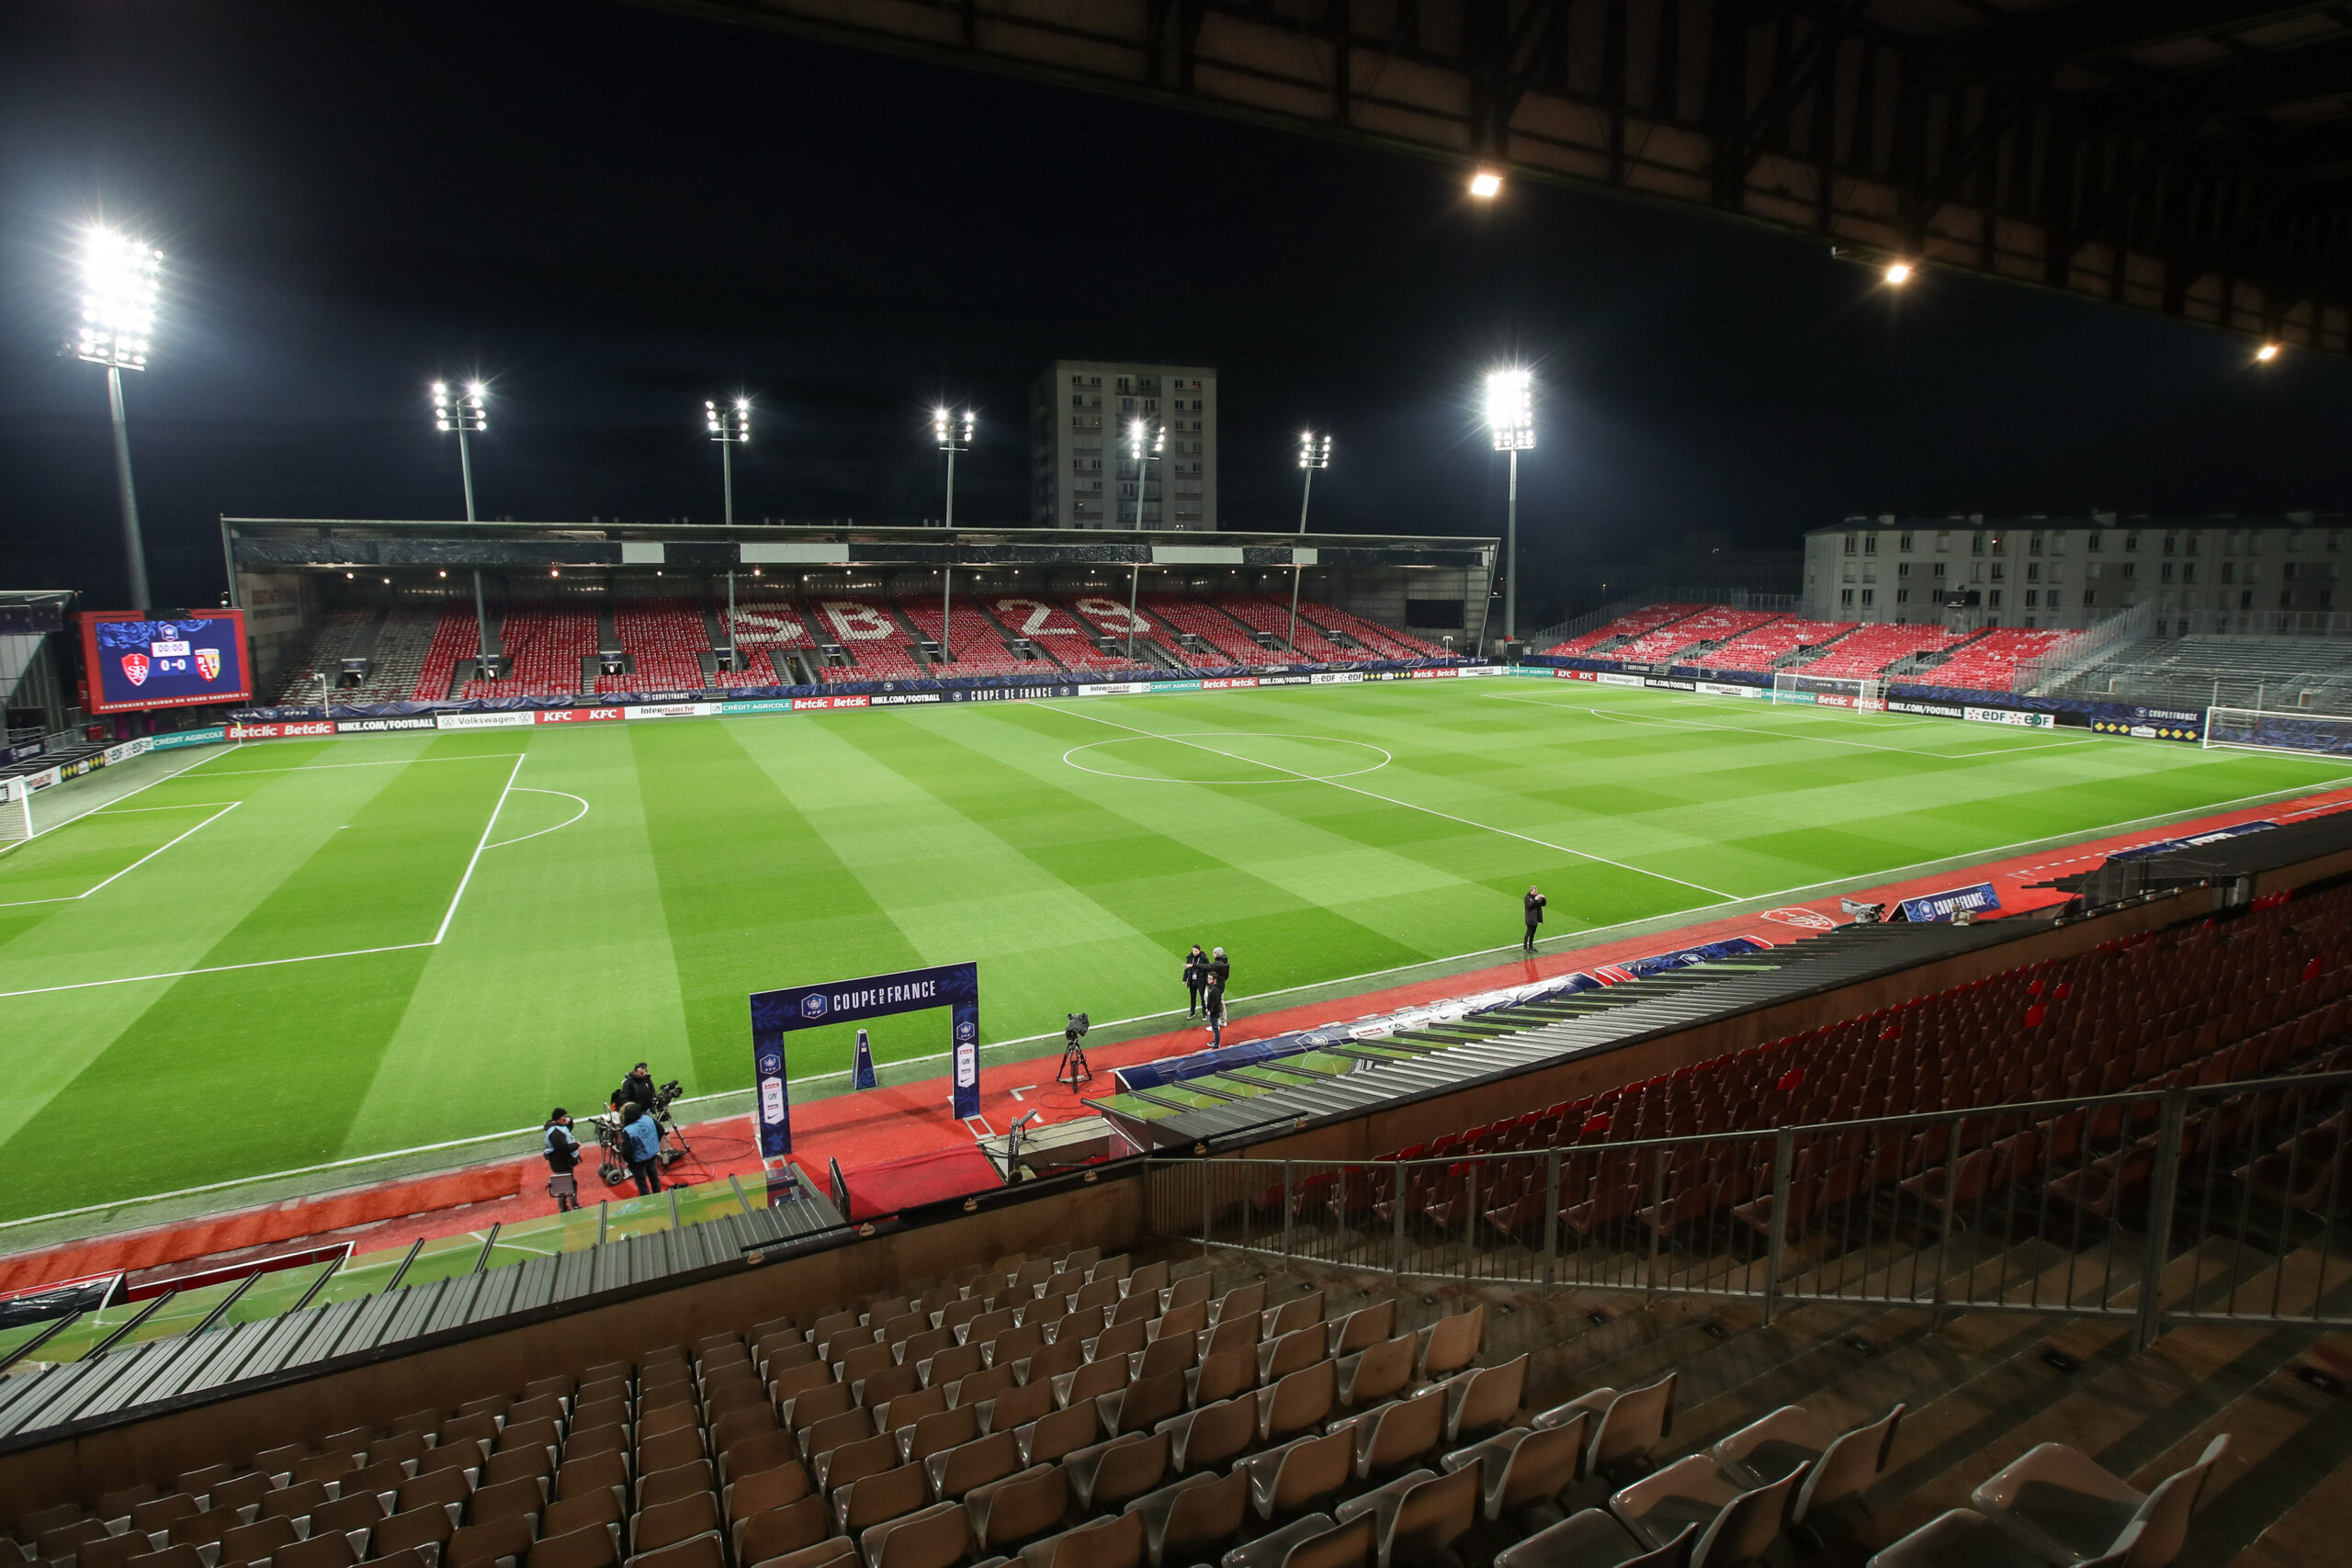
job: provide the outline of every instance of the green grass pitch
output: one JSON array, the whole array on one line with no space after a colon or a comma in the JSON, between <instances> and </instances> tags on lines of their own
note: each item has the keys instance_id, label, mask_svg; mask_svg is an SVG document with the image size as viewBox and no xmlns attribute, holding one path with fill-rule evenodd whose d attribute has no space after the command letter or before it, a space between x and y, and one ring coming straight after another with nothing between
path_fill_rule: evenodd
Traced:
<instances>
[{"instance_id":1,"label":"green grass pitch","mask_svg":"<svg viewBox=\"0 0 2352 1568\"><path fill-rule=\"evenodd\" d=\"M550 1104L594 1105L638 1056L705 1093L749 1083L748 991L968 958L981 962L984 1041L1047 1034L1078 1008L1103 1021L1182 1009L1177 956L1194 940L1233 953L1235 999L1518 943L1519 896L1532 880L1552 895L1547 937L1838 884L2334 782L2345 769L2324 761L1894 716L1855 716L1654 692L1495 680L908 709L258 744L211 752L177 775L0 854L0 1011L17 1091L0 1104L7 1217L534 1124ZM839 1038L795 1043L796 1077L844 1066ZM73 805L71 787L36 804L54 818Z\"/></svg>"}]
</instances>

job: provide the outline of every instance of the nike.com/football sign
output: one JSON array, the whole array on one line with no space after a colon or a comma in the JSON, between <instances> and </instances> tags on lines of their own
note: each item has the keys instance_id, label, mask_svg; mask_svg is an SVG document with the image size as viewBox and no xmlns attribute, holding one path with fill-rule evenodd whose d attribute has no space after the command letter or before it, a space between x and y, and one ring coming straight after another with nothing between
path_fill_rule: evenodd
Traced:
<instances>
[{"instance_id":1,"label":"nike.com/football sign","mask_svg":"<svg viewBox=\"0 0 2352 1568\"><path fill-rule=\"evenodd\" d=\"M977 963L965 963L750 994L757 1100L754 1114L763 1157L775 1158L792 1152L785 1036L791 1032L836 1023L854 1024L886 1016L944 1007L949 1009L953 1058L951 1110L958 1119L978 1115Z\"/></svg>"},{"instance_id":2,"label":"nike.com/football sign","mask_svg":"<svg viewBox=\"0 0 2352 1568\"><path fill-rule=\"evenodd\" d=\"M239 610L220 610L169 618L152 618L135 612L85 613L81 618L86 711L96 714L244 702L251 698L243 615Z\"/></svg>"}]
</instances>

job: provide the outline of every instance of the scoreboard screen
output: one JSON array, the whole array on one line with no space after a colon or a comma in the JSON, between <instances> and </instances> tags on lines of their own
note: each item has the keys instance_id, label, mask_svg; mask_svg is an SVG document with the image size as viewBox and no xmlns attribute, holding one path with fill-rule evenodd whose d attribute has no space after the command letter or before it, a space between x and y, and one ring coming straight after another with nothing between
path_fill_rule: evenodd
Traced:
<instances>
[{"instance_id":1,"label":"scoreboard screen","mask_svg":"<svg viewBox=\"0 0 2352 1568\"><path fill-rule=\"evenodd\" d=\"M249 701L252 693L243 611L224 609L155 619L137 612L89 612L81 615L88 712L100 714Z\"/></svg>"}]
</instances>

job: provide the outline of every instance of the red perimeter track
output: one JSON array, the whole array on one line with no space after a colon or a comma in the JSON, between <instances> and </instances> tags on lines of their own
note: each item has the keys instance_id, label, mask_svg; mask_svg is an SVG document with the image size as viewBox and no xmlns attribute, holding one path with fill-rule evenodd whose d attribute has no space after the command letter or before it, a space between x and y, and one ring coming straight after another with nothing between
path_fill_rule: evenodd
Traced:
<instances>
[{"instance_id":1,"label":"red perimeter track","mask_svg":"<svg viewBox=\"0 0 2352 1568\"><path fill-rule=\"evenodd\" d=\"M542 1161L526 1157L23 1254L0 1263L0 1291L117 1270L164 1275L198 1258L212 1266L308 1244L348 1241L361 1253L552 1213ZM1074 1092L1051 1080L1056 1057L1048 1055L983 1070L982 1115L968 1125L951 1119L946 1077L808 1101L794 1107L795 1161L820 1176L831 1158L849 1169L966 1145L979 1134L1000 1133L1024 1111L1040 1109L1047 1123L1088 1113ZM1841 918L1838 893L1769 911L1731 917L1360 995L1254 1015L1227 1032L1234 1040L1251 1039L1537 980L1621 960L1740 935L1779 944L1819 933L1805 917ZM2343 789L2090 840L1928 876L1846 891L1845 896L1883 902L1988 882L1996 885L2005 914L2022 913L2064 901L2062 895L2024 886L2094 867L2115 851L2254 820L2290 820L2352 807L2352 789ZM672 1168L671 1179L692 1184L761 1168L747 1116L738 1116L686 1128L694 1154ZM1205 1047L1205 1030L1186 1027L1088 1052L1098 1080L1090 1092L1108 1092L1110 1068ZM592 1164L580 1169L583 1200L600 1197ZM634 1195L627 1183L609 1196Z\"/></svg>"}]
</instances>

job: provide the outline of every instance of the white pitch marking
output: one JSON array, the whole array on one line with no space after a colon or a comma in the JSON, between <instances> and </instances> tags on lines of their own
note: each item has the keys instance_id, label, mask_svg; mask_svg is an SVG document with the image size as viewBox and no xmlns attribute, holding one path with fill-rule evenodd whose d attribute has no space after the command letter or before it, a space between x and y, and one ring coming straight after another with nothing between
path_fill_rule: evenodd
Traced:
<instances>
[{"instance_id":1,"label":"white pitch marking","mask_svg":"<svg viewBox=\"0 0 2352 1568\"><path fill-rule=\"evenodd\" d=\"M563 791L521 786L515 793L535 793L562 796L578 804L580 810L563 822L508 840L499 840L486 847L496 848L516 843L571 826L589 814L590 805L581 797Z\"/></svg>"},{"instance_id":2,"label":"white pitch marking","mask_svg":"<svg viewBox=\"0 0 2352 1568\"><path fill-rule=\"evenodd\" d=\"M525 754L517 753L508 779L486 822L481 837L470 857L431 945L438 945L445 936L466 890L481 854L487 845L497 818L508 796L512 792Z\"/></svg>"},{"instance_id":3,"label":"white pitch marking","mask_svg":"<svg viewBox=\"0 0 2352 1568\"><path fill-rule=\"evenodd\" d=\"M1738 901L1737 897L1712 887L1545 840L1384 795L1331 779L1307 773L1204 745L1178 735L1165 735L1131 727L1097 716L1038 702L1034 705L1055 711L1069 713L1140 736L1175 742L1227 758L1291 774L1295 780L1315 783L1525 842L1675 884L1710 894L1719 903Z\"/></svg>"},{"instance_id":4,"label":"white pitch marking","mask_svg":"<svg viewBox=\"0 0 2352 1568\"><path fill-rule=\"evenodd\" d=\"M1008 1091L1016 1101L1022 1101L1025 1091L1033 1090L1039 1086L1030 1085L1012 1089Z\"/></svg>"},{"instance_id":5,"label":"white pitch marking","mask_svg":"<svg viewBox=\"0 0 2352 1568\"><path fill-rule=\"evenodd\" d=\"M241 777L248 774L278 773L293 772L394 766L401 767L420 763L503 759L526 755L523 753L481 753L437 757L416 757L402 759L328 764L311 764L282 767L225 769L209 777Z\"/></svg>"},{"instance_id":6,"label":"white pitch marking","mask_svg":"<svg viewBox=\"0 0 2352 1568\"><path fill-rule=\"evenodd\" d=\"M1942 760L1965 760L1981 757L2006 756L2098 743L2094 739L2025 742L1977 751L1946 751L1908 748L1740 726L1656 716L1643 717L1616 714L1574 703L1558 703L1512 694L1481 693L1481 696L1550 707L1561 711L1578 711L1605 721L1640 726L1702 728L1797 742L1837 745Z\"/></svg>"},{"instance_id":7,"label":"white pitch marking","mask_svg":"<svg viewBox=\"0 0 2352 1568\"><path fill-rule=\"evenodd\" d=\"M0 907L19 907L57 902L78 901L91 897L121 877L217 820L242 803L232 802L222 806L205 820L194 825L166 842L79 894L38 899L0 901Z\"/></svg>"}]
</instances>

